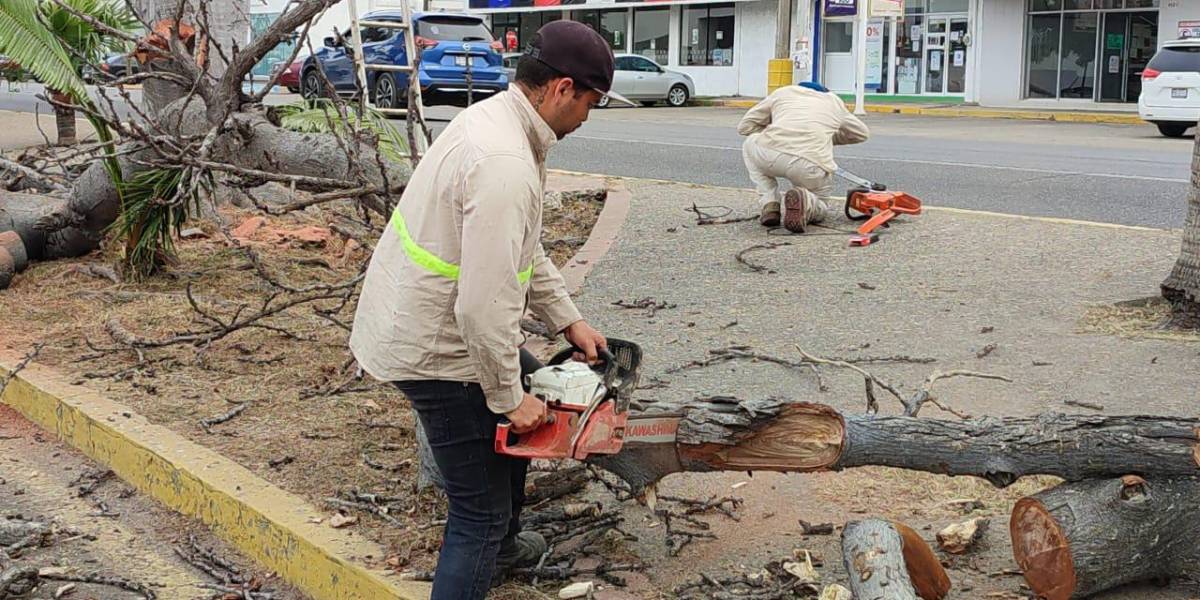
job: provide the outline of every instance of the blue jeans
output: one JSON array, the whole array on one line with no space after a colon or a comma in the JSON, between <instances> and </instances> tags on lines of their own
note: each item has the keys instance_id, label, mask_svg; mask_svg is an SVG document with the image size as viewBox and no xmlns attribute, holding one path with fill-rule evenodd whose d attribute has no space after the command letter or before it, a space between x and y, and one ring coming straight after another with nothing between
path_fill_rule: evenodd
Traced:
<instances>
[{"instance_id":1,"label":"blue jeans","mask_svg":"<svg viewBox=\"0 0 1200 600\"><path fill-rule=\"evenodd\" d=\"M444 479L449 503L448 518L434 579L431 600L482 600L490 589L497 556L504 539L515 537L520 530L519 514L523 501L528 461L498 454L494 450L495 430L501 417L488 409L483 391L478 384L448 381L430 380L394 382L413 405L426 432L433 455Z\"/></svg>"}]
</instances>

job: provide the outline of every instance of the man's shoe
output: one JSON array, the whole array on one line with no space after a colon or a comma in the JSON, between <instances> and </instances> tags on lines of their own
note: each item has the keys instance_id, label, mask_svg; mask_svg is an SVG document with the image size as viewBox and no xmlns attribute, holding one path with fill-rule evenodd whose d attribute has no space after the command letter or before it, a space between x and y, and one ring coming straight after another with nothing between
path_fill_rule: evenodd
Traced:
<instances>
[{"instance_id":1,"label":"man's shoe","mask_svg":"<svg viewBox=\"0 0 1200 600\"><path fill-rule=\"evenodd\" d=\"M548 544L542 535L533 531L521 531L513 538L506 539L502 544L500 551L497 557L496 566L497 571L514 568L535 566L548 549Z\"/></svg>"},{"instance_id":2,"label":"man's shoe","mask_svg":"<svg viewBox=\"0 0 1200 600\"><path fill-rule=\"evenodd\" d=\"M779 225L781 220L781 208L779 202L769 202L762 207L760 215L760 224L769 227L775 227Z\"/></svg>"},{"instance_id":3,"label":"man's shoe","mask_svg":"<svg viewBox=\"0 0 1200 600\"><path fill-rule=\"evenodd\" d=\"M535 566L548 549L548 545L542 535L532 531L521 531L513 538L505 539L498 554L492 578L492 587L496 587L502 584L511 569Z\"/></svg>"},{"instance_id":4,"label":"man's shoe","mask_svg":"<svg viewBox=\"0 0 1200 600\"><path fill-rule=\"evenodd\" d=\"M784 194L784 203L783 226L792 233L804 233L809 222L809 218L810 203L806 192L798 188L791 188Z\"/></svg>"}]
</instances>

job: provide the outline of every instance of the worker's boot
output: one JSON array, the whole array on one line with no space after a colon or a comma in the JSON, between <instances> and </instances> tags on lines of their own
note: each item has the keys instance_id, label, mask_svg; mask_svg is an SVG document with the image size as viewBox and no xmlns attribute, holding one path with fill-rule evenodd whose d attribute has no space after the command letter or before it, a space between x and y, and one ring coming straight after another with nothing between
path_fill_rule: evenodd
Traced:
<instances>
[{"instance_id":1,"label":"worker's boot","mask_svg":"<svg viewBox=\"0 0 1200 600\"><path fill-rule=\"evenodd\" d=\"M769 202L762 206L760 216L760 224L769 227L776 227L780 224L781 218L781 207L779 202Z\"/></svg>"},{"instance_id":2,"label":"worker's boot","mask_svg":"<svg viewBox=\"0 0 1200 600\"><path fill-rule=\"evenodd\" d=\"M513 538L505 539L497 556L492 582L493 587L500 584L507 576L508 572L515 568L535 566L548 549L548 544L542 535L533 531L521 531Z\"/></svg>"},{"instance_id":3,"label":"worker's boot","mask_svg":"<svg viewBox=\"0 0 1200 600\"><path fill-rule=\"evenodd\" d=\"M807 191L799 188L792 188L785 193L784 198L783 226L792 233L804 233L808 225L811 221L812 201Z\"/></svg>"}]
</instances>

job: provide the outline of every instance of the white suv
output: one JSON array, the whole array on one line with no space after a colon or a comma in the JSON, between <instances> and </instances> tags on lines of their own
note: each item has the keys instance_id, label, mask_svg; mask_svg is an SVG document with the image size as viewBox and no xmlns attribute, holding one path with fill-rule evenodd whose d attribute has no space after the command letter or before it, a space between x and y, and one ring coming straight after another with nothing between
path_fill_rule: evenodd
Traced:
<instances>
[{"instance_id":1,"label":"white suv","mask_svg":"<svg viewBox=\"0 0 1200 600\"><path fill-rule=\"evenodd\" d=\"M1155 124L1162 135L1170 137L1182 137L1190 127L1196 126L1200 116L1200 39L1187 39L1166 42L1154 56L1142 73L1142 89L1138 102L1140 118Z\"/></svg>"}]
</instances>

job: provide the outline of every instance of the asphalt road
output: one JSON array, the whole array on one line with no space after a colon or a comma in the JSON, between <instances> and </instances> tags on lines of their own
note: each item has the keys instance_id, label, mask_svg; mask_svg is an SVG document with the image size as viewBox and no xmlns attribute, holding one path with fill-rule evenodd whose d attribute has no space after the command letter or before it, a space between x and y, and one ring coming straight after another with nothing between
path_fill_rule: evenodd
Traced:
<instances>
[{"instance_id":1,"label":"asphalt road","mask_svg":"<svg viewBox=\"0 0 1200 600\"><path fill-rule=\"evenodd\" d=\"M862 176L917 195L928 204L1027 215L1047 216L1155 227L1181 227L1184 219L1190 169L1192 139L1163 139L1152 126L1090 124L869 114L866 119L874 134L867 143L836 149L838 164ZM744 169L736 124L743 110L699 107L657 108L593 110L591 120L550 152L550 167L568 170L742 188L752 187ZM38 102L26 85L25 92L0 92L0 110L32 111ZM430 118L450 119L458 109L435 107L428 110ZM272 94L269 103L293 101L298 96ZM445 126L435 122L435 133Z\"/></svg>"},{"instance_id":2,"label":"asphalt road","mask_svg":"<svg viewBox=\"0 0 1200 600\"><path fill-rule=\"evenodd\" d=\"M842 167L864 177L916 195L929 204L1028 215L1050 216L1155 227L1181 227L1185 213L1193 140L1165 139L1149 126L1079 124L1030 121L920 117L872 114L865 117L873 136L865 144L836 148L835 156ZM550 166L563 169L733 187L752 187L744 169L736 123L743 111L715 108L598 110L586 125L551 151Z\"/></svg>"}]
</instances>

